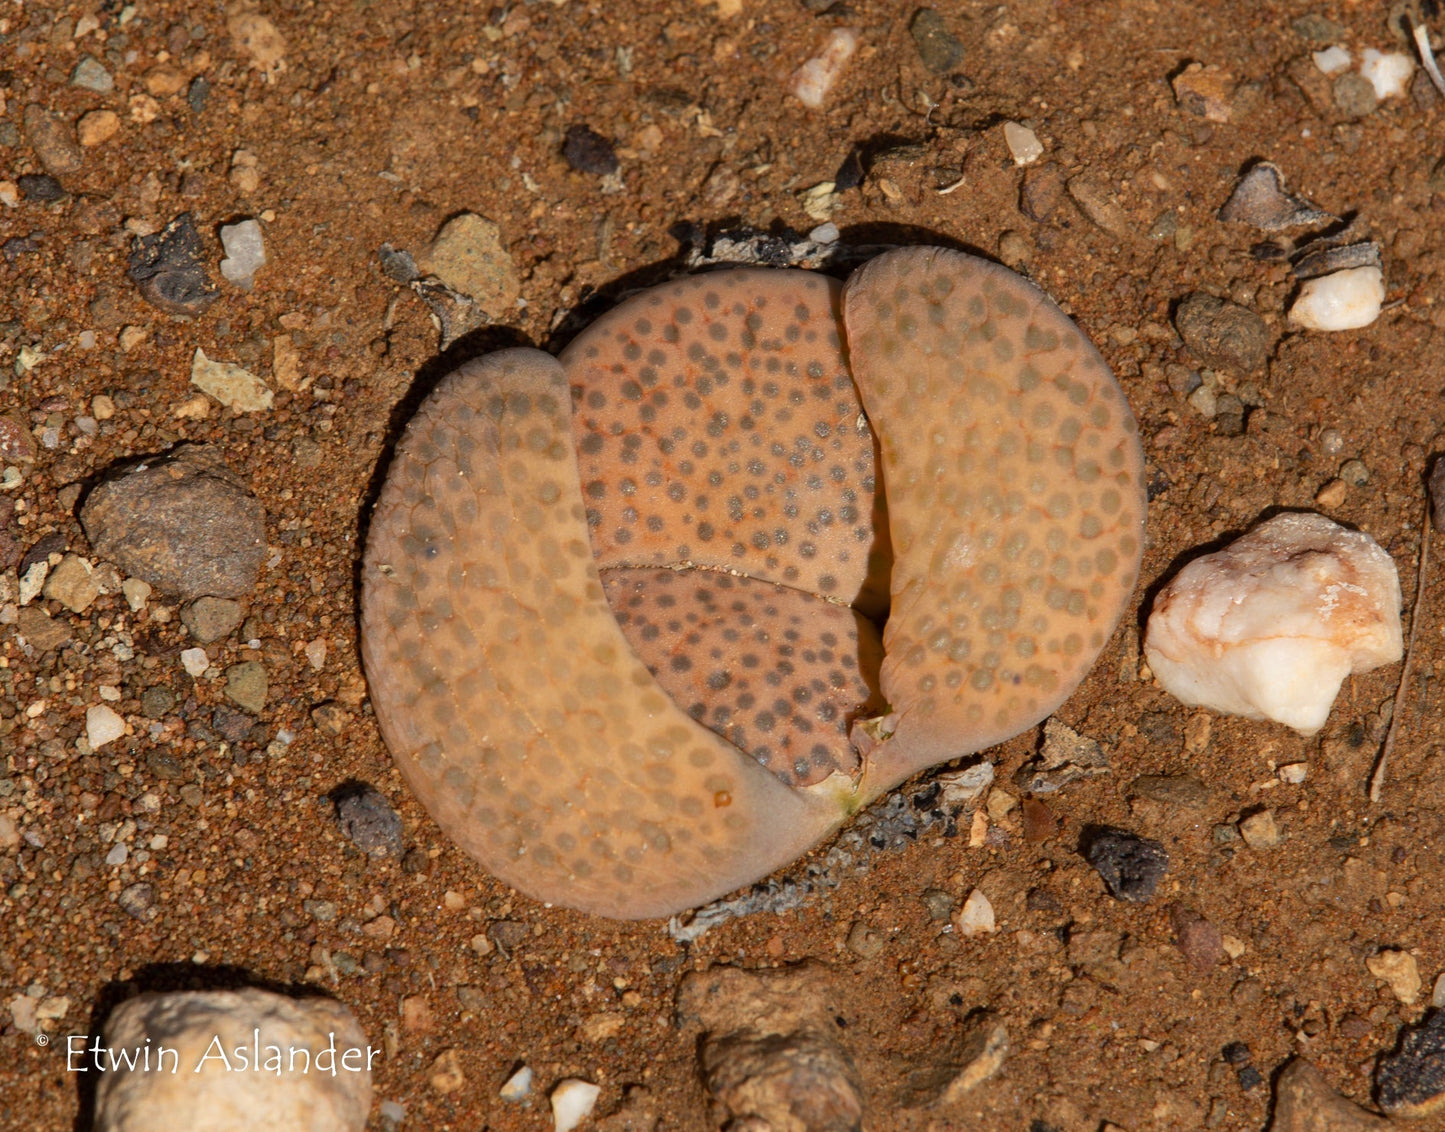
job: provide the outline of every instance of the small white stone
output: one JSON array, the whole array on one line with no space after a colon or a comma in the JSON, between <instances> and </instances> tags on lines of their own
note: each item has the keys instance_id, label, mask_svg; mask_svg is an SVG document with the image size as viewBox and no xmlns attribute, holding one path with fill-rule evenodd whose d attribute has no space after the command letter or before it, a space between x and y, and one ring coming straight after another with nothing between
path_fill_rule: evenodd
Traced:
<instances>
[{"instance_id":1,"label":"small white stone","mask_svg":"<svg viewBox=\"0 0 1445 1132\"><path fill-rule=\"evenodd\" d=\"M1308 775L1308 764L1303 762L1284 764L1278 768L1277 773L1281 782L1291 785L1297 785L1303 783Z\"/></svg>"},{"instance_id":2,"label":"small white stone","mask_svg":"<svg viewBox=\"0 0 1445 1132\"><path fill-rule=\"evenodd\" d=\"M1320 51L1312 52L1312 58L1315 65L1320 72L1327 75L1335 74L1349 67L1352 61L1349 51L1337 45Z\"/></svg>"},{"instance_id":3,"label":"small white stone","mask_svg":"<svg viewBox=\"0 0 1445 1132\"><path fill-rule=\"evenodd\" d=\"M975 888L969 895L954 919L956 928L959 934L967 938L979 935L993 933L996 929L995 915L991 903L981 890Z\"/></svg>"},{"instance_id":4,"label":"small white stone","mask_svg":"<svg viewBox=\"0 0 1445 1132\"><path fill-rule=\"evenodd\" d=\"M199 678L205 673L209 665L209 660L205 650L199 646L181 651L180 658L185 671L194 678Z\"/></svg>"},{"instance_id":5,"label":"small white stone","mask_svg":"<svg viewBox=\"0 0 1445 1132\"><path fill-rule=\"evenodd\" d=\"M1182 702L1248 718L1274 720L1310 736L1322 727L1344 678L1398 661L1402 654L1401 593L1394 561L1368 534L1344 529L1321 515L1289 513L1266 521L1221 551L1192 560L1158 593L1148 620L1145 643L1146 661L1161 684Z\"/></svg>"},{"instance_id":6,"label":"small white stone","mask_svg":"<svg viewBox=\"0 0 1445 1132\"><path fill-rule=\"evenodd\" d=\"M128 845L124 842L118 842L112 846L104 861L108 866L117 867L125 863L129 855Z\"/></svg>"},{"instance_id":7,"label":"small white stone","mask_svg":"<svg viewBox=\"0 0 1445 1132\"><path fill-rule=\"evenodd\" d=\"M498 1093L501 1100L509 1102L518 1102L530 1095L533 1078L533 1071L529 1066L523 1065L516 1070L503 1085Z\"/></svg>"},{"instance_id":8,"label":"small white stone","mask_svg":"<svg viewBox=\"0 0 1445 1132\"><path fill-rule=\"evenodd\" d=\"M220 269L224 278L244 290L249 290L253 287L255 273L267 262L262 231L258 222L252 218L237 223L220 227L220 237L227 257L220 262Z\"/></svg>"},{"instance_id":9,"label":"small white stone","mask_svg":"<svg viewBox=\"0 0 1445 1132\"><path fill-rule=\"evenodd\" d=\"M122 592L131 611L137 612L145 608L152 591L152 585L138 578L126 578L122 584Z\"/></svg>"},{"instance_id":10,"label":"small white stone","mask_svg":"<svg viewBox=\"0 0 1445 1132\"><path fill-rule=\"evenodd\" d=\"M102 703L88 708L86 714L87 739L92 750L97 750L105 745L122 737L125 733L125 720L111 708Z\"/></svg>"},{"instance_id":11,"label":"small white stone","mask_svg":"<svg viewBox=\"0 0 1445 1132\"><path fill-rule=\"evenodd\" d=\"M319 637L306 644L304 650L308 663L313 670L319 671L324 667L328 649L324 638Z\"/></svg>"},{"instance_id":12,"label":"small white stone","mask_svg":"<svg viewBox=\"0 0 1445 1132\"><path fill-rule=\"evenodd\" d=\"M558 1083L549 1096L553 1115L555 1132L570 1132L591 1114L600 1093L600 1086L577 1078L567 1078Z\"/></svg>"},{"instance_id":13,"label":"small white stone","mask_svg":"<svg viewBox=\"0 0 1445 1132\"><path fill-rule=\"evenodd\" d=\"M1433 1008L1445 1008L1445 973L1438 975L1435 981L1432 993L1431 1004Z\"/></svg>"},{"instance_id":14,"label":"small white stone","mask_svg":"<svg viewBox=\"0 0 1445 1132\"><path fill-rule=\"evenodd\" d=\"M819 53L800 66L789 79L788 90L807 107L816 109L823 106L831 89L857 49L859 37L856 30L844 27L832 30Z\"/></svg>"},{"instance_id":15,"label":"small white stone","mask_svg":"<svg viewBox=\"0 0 1445 1132\"><path fill-rule=\"evenodd\" d=\"M41 593L50 570L48 560L42 559L32 563L25 573L19 580L19 604L23 607Z\"/></svg>"},{"instance_id":16,"label":"small white stone","mask_svg":"<svg viewBox=\"0 0 1445 1132\"><path fill-rule=\"evenodd\" d=\"M1043 155L1045 149L1033 130L1015 122L1009 121L1004 124L1003 130L1005 140L1016 166L1023 166L1033 162Z\"/></svg>"},{"instance_id":17,"label":"small white stone","mask_svg":"<svg viewBox=\"0 0 1445 1132\"><path fill-rule=\"evenodd\" d=\"M1403 97L1407 92L1416 65L1411 57L1402 53L1384 54L1370 47L1363 52L1360 72L1373 86L1378 99L1382 100L1392 97Z\"/></svg>"},{"instance_id":18,"label":"small white stone","mask_svg":"<svg viewBox=\"0 0 1445 1132\"><path fill-rule=\"evenodd\" d=\"M1290 322L1308 329L1327 331L1358 329L1369 325L1377 319L1386 293L1381 269L1377 266L1364 266L1342 270L1306 281L1287 316Z\"/></svg>"}]
</instances>

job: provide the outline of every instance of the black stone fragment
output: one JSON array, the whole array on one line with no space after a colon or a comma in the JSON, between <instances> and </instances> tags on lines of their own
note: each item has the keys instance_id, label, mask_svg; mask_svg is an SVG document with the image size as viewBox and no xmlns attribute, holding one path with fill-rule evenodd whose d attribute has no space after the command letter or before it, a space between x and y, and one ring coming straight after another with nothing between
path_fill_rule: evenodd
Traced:
<instances>
[{"instance_id":1,"label":"black stone fragment","mask_svg":"<svg viewBox=\"0 0 1445 1132\"><path fill-rule=\"evenodd\" d=\"M1260 1087L1264 1083L1261 1073L1252 1065L1246 1064L1237 1068L1236 1073L1238 1083L1243 1091L1249 1091Z\"/></svg>"},{"instance_id":2,"label":"black stone fragment","mask_svg":"<svg viewBox=\"0 0 1445 1132\"><path fill-rule=\"evenodd\" d=\"M45 174L25 174L17 177L17 186L22 198L40 203L49 203L63 199L67 194L60 182L55 177Z\"/></svg>"},{"instance_id":3,"label":"black stone fragment","mask_svg":"<svg viewBox=\"0 0 1445 1132\"><path fill-rule=\"evenodd\" d=\"M128 277L137 284L144 299L169 315L198 316L219 298L219 290L202 263L203 244L191 213L185 212L176 217L161 232L134 240L128 263Z\"/></svg>"},{"instance_id":4,"label":"black stone fragment","mask_svg":"<svg viewBox=\"0 0 1445 1132\"><path fill-rule=\"evenodd\" d=\"M836 192L844 192L859 187L865 180L866 174L861 147L855 145L849 152L833 178Z\"/></svg>"},{"instance_id":5,"label":"black stone fragment","mask_svg":"<svg viewBox=\"0 0 1445 1132\"><path fill-rule=\"evenodd\" d=\"M1138 903L1147 902L1154 894L1158 884L1168 867L1168 855L1161 843L1140 837L1127 831L1104 827L1089 831L1085 839L1084 856L1100 875L1111 893L1117 898Z\"/></svg>"},{"instance_id":6,"label":"black stone fragment","mask_svg":"<svg viewBox=\"0 0 1445 1132\"><path fill-rule=\"evenodd\" d=\"M52 554L63 554L68 548L68 541L64 533L57 531L48 534L39 539L26 551L19 564L18 574L22 577L38 562L46 561Z\"/></svg>"},{"instance_id":7,"label":"black stone fragment","mask_svg":"<svg viewBox=\"0 0 1445 1132\"><path fill-rule=\"evenodd\" d=\"M386 798L372 786L358 782L348 782L331 793L331 799L335 807L337 820L343 833L361 850L371 856L399 858L403 855L403 831L402 820Z\"/></svg>"},{"instance_id":8,"label":"black stone fragment","mask_svg":"<svg viewBox=\"0 0 1445 1132\"><path fill-rule=\"evenodd\" d=\"M568 129L562 148L562 154L572 168L581 172L605 176L618 172L619 162L612 142L585 125L577 124Z\"/></svg>"},{"instance_id":9,"label":"black stone fragment","mask_svg":"<svg viewBox=\"0 0 1445 1132\"><path fill-rule=\"evenodd\" d=\"M1387 1114L1415 1118L1437 1111L1445 1105L1445 1011L1435 1010L1419 1026L1404 1029L1399 1051L1381 1056L1376 1075L1377 1099L1380 1106Z\"/></svg>"}]
</instances>

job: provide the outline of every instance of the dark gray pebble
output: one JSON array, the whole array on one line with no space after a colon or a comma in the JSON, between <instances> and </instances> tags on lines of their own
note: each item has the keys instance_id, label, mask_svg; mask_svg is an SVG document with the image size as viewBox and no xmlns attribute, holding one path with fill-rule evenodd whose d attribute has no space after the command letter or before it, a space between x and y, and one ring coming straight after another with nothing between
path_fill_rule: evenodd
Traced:
<instances>
[{"instance_id":1,"label":"dark gray pebble","mask_svg":"<svg viewBox=\"0 0 1445 1132\"><path fill-rule=\"evenodd\" d=\"M1338 219L1332 215L1319 209L1303 198L1287 192L1282 172L1272 162L1262 161L1251 167L1238 183L1232 195L1217 214L1221 221L1245 223L1265 231L1275 232L1295 227L1321 224Z\"/></svg>"},{"instance_id":2,"label":"dark gray pebble","mask_svg":"<svg viewBox=\"0 0 1445 1132\"><path fill-rule=\"evenodd\" d=\"M620 165L612 142L585 125L577 124L568 129L562 148L562 154L572 168L581 172L605 176L616 172Z\"/></svg>"},{"instance_id":3,"label":"dark gray pebble","mask_svg":"<svg viewBox=\"0 0 1445 1132\"><path fill-rule=\"evenodd\" d=\"M211 83L203 76L197 76L189 85L187 93L187 103L193 114L200 114L207 104L211 91Z\"/></svg>"},{"instance_id":4,"label":"dark gray pebble","mask_svg":"<svg viewBox=\"0 0 1445 1132\"><path fill-rule=\"evenodd\" d=\"M343 833L361 850L371 856L399 858L403 855L403 827L402 820L385 796L369 785L360 783L349 783L332 794L337 819Z\"/></svg>"},{"instance_id":5,"label":"dark gray pebble","mask_svg":"<svg viewBox=\"0 0 1445 1132\"><path fill-rule=\"evenodd\" d=\"M145 689L141 696L141 709L144 716L150 719L160 719L172 711L176 703L176 696L173 690L165 685L155 685Z\"/></svg>"},{"instance_id":6,"label":"dark gray pebble","mask_svg":"<svg viewBox=\"0 0 1445 1132\"><path fill-rule=\"evenodd\" d=\"M1445 456L1437 456L1432 466L1428 483L1432 523L1436 531L1445 533Z\"/></svg>"},{"instance_id":7,"label":"dark gray pebble","mask_svg":"<svg viewBox=\"0 0 1445 1132\"><path fill-rule=\"evenodd\" d=\"M204 247L191 213L186 212L176 216L160 233L135 239L128 262L128 277L137 284L143 298L152 305L169 314L192 316L200 314L219 298L219 288L211 278L202 260Z\"/></svg>"},{"instance_id":8,"label":"dark gray pebble","mask_svg":"<svg viewBox=\"0 0 1445 1132\"><path fill-rule=\"evenodd\" d=\"M1087 837L1084 855L1099 874L1112 894L1117 898L1138 903L1146 902L1155 894L1158 883L1168 869L1169 857L1162 844L1120 829L1098 828Z\"/></svg>"},{"instance_id":9,"label":"dark gray pebble","mask_svg":"<svg viewBox=\"0 0 1445 1132\"><path fill-rule=\"evenodd\" d=\"M1388 1114L1409 1117L1421 1116L1433 1111L1445 1101L1445 1011L1435 1009L1422 1024L1405 1030L1398 1051L1381 1056L1377 1072L1377 1098L1382 1109Z\"/></svg>"},{"instance_id":10,"label":"dark gray pebble","mask_svg":"<svg viewBox=\"0 0 1445 1132\"><path fill-rule=\"evenodd\" d=\"M1203 292L1195 292L1181 300L1175 312L1175 326L1187 346L1208 365L1246 372L1256 372L1265 365L1269 344L1269 331L1263 319L1251 310Z\"/></svg>"},{"instance_id":11,"label":"dark gray pebble","mask_svg":"<svg viewBox=\"0 0 1445 1132\"><path fill-rule=\"evenodd\" d=\"M222 738L233 744L245 739L250 733L255 723L254 718L249 714L222 706L216 708L212 715L211 725Z\"/></svg>"},{"instance_id":12,"label":"dark gray pebble","mask_svg":"<svg viewBox=\"0 0 1445 1132\"><path fill-rule=\"evenodd\" d=\"M1332 89L1332 96L1336 107L1349 118L1361 119L1374 112L1378 105L1379 101L1372 83L1360 74L1350 71L1335 80Z\"/></svg>"},{"instance_id":13,"label":"dark gray pebble","mask_svg":"<svg viewBox=\"0 0 1445 1132\"><path fill-rule=\"evenodd\" d=\"M60 182L54 177L47 174L25 174L17 177L17 187L22 198L40 203L48 203L64 199L67 194Z\"/></svg>"}]
</instances>

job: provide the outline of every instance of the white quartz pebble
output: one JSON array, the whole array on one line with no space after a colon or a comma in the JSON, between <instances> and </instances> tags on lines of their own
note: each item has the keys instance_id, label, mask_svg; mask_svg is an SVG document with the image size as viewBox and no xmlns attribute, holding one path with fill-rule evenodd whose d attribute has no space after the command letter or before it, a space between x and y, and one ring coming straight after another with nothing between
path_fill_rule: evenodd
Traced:
<instances>
[{"instance_id":1,"label":"white quartz pebble","mask_svg":"<svg viewBox=\"0 0 1445 1132\"><path fill-rule=\"evenodd\" d=\"M209 661L204 648L195 647L182 650L179 657L186 672L193 677L199 678L208 670Z\"/></svg>"},{"instance_id":2,"label":"white quartz pebble","mask_svg":"<svg viewBox=\"0 0 1445 1132\"><path fill-rule=\"evenodd\" d=\"M1003 131L1006 144L1010 151L1016 166L1027 165L1037 160L1044 152L1044 148L1034 131L1018 123L1010 121L1004 124Z\"/></svg>"},{"instance_id":3,"label":"white quartz pebble","mask_svg":"<svg viewBox=\"0 0 1445 1132\"><path fill-rule=\"evenodd\" d=\"M105 745L122 737L125 733L125 721L118 713L104 704L88 707L86 714L87 740L92 751L97 750Z\"/></svg>"},{"instance_id":4,"label":"white quartz pebble","mask_svg":"<svg viewBox=\"0 0 1445 1132\"><path fill-rule=\"evenodd\" d=\"M1370 325L1378 318L1385 295L1383 274L1379 266L1362 266L1343 270L1306 281L1288 314L1289 322L1308 329L1330 331L1357 329Z\"/></svg>"},{"instance_id":5,"label":"white quartz pebble","mask_svg":"<svg viewBox=\"0 0 1445 1132\"><path fill-rule=\"evenodd\" d=\"M1337 45L1320 51L1312 52L1312 58L1318 70L1323 74L1332 75L1348 67L1352 61L1349 51Z\"/></svg>"},{"instance_id":6,"label":"white quartz pebble","mask_svg":"<svg viewBox=\"0 0 1445 1132\"><path fill-rule=\"evenodd\" d=\"M802 64L793 74L787 87L793 95L807 107L816 109L823 106L831 89L858 48L858 34L854 29L845 27L832 30L819 53Z\"/></svg>"},{"instance_id":7,"label":"white quartz pebble","mask_svg":"<svg viewBox=\"0 0 1445 1132\"><path fill-rule=\"evenodd\" d=\"M553 1115L555 1132L572 1132L591 1112L600 1093L600 1086L577 1078L567 1078L558 1083L551 1092L550 1099Z\"/></svg>"},{"instance_id":8,"label":"white quartz pebble","mask_svg":"<svg viewBox=\"0 0 1445 1132\"><path fill-rule=\"evenodd\" d=\"M1363 51L1360 74L1373 85L1377 99L1383 100L1392 97L1401 97L1406 94L1415 66L1413 59L1402 53L1383 53L1371 48Z\"/></svg>"},{"instance_id":9,"label":"white quartz pebble","mask_svg":"<svg viewBox=\"0 0 1445 1132\"><path fill-rule=\"evenodd\" d=\"M1401 594L1394 562L1367 534L1346 529L1320 515L1287 513L1266 521L1222 550L1196 559L1184 567L1156 597L1146 628L1145 655L1159 683L1183 702L1249 718L1282 722L1307 736L1322 728L1344 677L1397 661L1402 656Z\"/></svg>"},{"instance_id":10,"label":"white quartz pebble","mask_svg":"<svg viewBox=\"0 0 1445 1132\"><path fill-rule=\"evenodd\" d=\"M502 1100L515 1103L524 1099L530 1094L533 1078L533 1070L529 1067L523 1064L508 1078L499 1091L499 1095Z\"/></svg>"},{"instance_id":11,"label":"white quartz pebble","mask_svg":"<svg viewBox=\"0 0 1445 1132\"><path fill-rule=\"evenodd\" d=\"M227 257L220 262L220 269L224 278L244 290L251 290L255 274L267 261L262 230L258 222L252 218L233 224L220 227L220 237Z\"/></svg>"},{"instance_id":12,"label":"white quartz pebble","mask_svg":"<svg viewBox=\"0 0 1445 1132\"><path fill-rule=\"evenodd\" d=\"M991 933L996 930L995 914L991 903L982 891L976 888L970 892L959 912L955 916L955 925L960 935L968 937Z\"/></svg>"}]
</instances>

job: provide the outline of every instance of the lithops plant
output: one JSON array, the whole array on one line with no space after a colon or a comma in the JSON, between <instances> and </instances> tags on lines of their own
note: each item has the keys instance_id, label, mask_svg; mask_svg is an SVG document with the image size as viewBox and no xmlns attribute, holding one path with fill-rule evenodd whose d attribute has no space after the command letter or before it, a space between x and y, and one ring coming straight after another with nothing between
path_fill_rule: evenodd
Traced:
<instances>
[{"instance_id":1,"label":"lithops plant","mask_svg":"<svg viewBox=\"0 0 1445 1132\"><path fill-rule=\"evenodd\" d=\"M1038 724L1075 689L1116 625L1133 589L1143 544L1142 457L1130 408L1097 350L1040 290L999 266L953 251L912 247L869 262L843 285L806 271L731 269L671 282L632 297L580 335L558 360L537 350L505 350L462 366L427 399L399 445L374 515L363 568L363 653L379 725L403 773L441 827L501 879L541 899L623 919L672 914L759 878L799 856L873 798L924 767L982 749Z\"/></svg>"}]
</instances>

